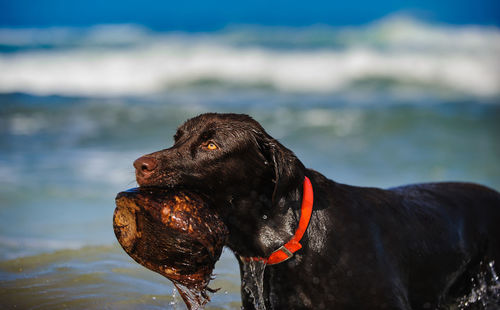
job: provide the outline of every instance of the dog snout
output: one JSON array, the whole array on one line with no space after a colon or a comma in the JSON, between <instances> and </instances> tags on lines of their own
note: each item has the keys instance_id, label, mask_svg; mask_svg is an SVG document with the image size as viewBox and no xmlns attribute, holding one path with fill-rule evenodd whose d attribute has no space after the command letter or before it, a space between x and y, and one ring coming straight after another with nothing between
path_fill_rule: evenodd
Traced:
<instances>
[{"instance_id":1,"label":"dog snout","mask_svg":"<svg viewBox=\"0 0 500 310\"><path fill-rule=\"evenodd\" d=\"M136 175L138 179L146 179L150 177L154 172L158 166L158 162L155 158L146 156L143 156L134 161L133 166L135 167L136 171Z\"/></svg>"}]
</instances>

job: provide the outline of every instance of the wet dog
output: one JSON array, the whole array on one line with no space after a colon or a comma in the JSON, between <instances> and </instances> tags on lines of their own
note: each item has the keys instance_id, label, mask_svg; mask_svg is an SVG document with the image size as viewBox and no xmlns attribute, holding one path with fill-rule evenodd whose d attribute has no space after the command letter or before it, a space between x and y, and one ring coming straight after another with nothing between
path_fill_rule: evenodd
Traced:
<instances>
[{"instance_id":1,"label":"wet dog","mask_svg":"<svg viewBox=\"0 0 500 310\"><path fill-rule=\"evenodd\" d=\"M209 113L189 120L178 128L173 147L138 158L135 163L137 183L141 186L188 188L204 195L216 209L229 230L227 246L235 253L240 265L242 280L242 300L244 308L291 309L420 309L448 308L458 303L458 299L471 291L471 278L492 261L500 262L500 193L483 186L469 183L438 183L420 184L387 189L357 187L338 183L328 179L318 172L306 168L292 152L266 133L259 123L247 115ZM314 199L310 220L306 221L307 228L300 242L302 248L293 253L282 248L298 231L304 212L302 206L305 179L310 180ZM278 248L290 259L273 265L263 266Z\"/></svg>"}]
</instances>

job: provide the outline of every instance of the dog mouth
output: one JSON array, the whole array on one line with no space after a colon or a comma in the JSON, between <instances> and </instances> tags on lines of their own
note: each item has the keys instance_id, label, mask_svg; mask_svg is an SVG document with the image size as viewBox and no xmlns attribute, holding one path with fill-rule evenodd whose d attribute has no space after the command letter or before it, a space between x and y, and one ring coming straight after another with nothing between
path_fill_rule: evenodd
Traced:
<instances>
[{"instance_id":1,"label":"dog mouth","mask_svg":"<svg viewBox=\"0 0 500 310\"><path fill-rule=\"evenodd\" d=\"M140 188L144 188L167 189L171 189L181 187L179 180L180 179L178 175L172 172L167 173L163 173L156 175L146 175L139 173L141 172L136 172L136 181Z\"/></svg>"}]
</instances>

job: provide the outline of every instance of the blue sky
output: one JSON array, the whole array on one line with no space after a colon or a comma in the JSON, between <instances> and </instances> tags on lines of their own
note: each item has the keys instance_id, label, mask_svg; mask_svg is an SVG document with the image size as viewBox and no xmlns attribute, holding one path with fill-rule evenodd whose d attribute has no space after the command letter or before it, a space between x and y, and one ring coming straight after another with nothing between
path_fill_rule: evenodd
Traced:
<instances>
[{"instance_id":1,"label":"blue sky","mask_svg":"<svg viewBox=\"0 0 500 310\"><path fill-rule=\"evenodd\" d=\"M451 0L426 0L396 1L390 0L368 1L320 1L316 0L304 1L267 1L257 0L245 2L232 0L200 1L108 0L0 0L0 27L37 27L60 26L87 26L95 24L124 23L141 24L153 29L162 30L183 30L192 31L215 30L231 24L247 24L297 26L305 26L313 24L344 25L355 25L364 24L394 14L410 14L429 21L453 24L476 24L500 26L500 0L479 0L473 1Z\"/></svg>"}]
</instances>

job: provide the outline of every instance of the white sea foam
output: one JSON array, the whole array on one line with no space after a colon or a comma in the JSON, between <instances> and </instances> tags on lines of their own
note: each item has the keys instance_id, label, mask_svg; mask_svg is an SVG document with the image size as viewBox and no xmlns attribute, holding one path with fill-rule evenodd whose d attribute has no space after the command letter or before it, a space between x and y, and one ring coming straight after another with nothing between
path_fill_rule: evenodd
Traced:
<instances>
[{"instance_id":1,"label":"white sea foam","mask_svg":"<svg viewBox=\"0 0 500 310\"><path fill-rule=\"evenodd\" d=\"M163 92L182 87L211 83L244 87L264 86L287 92L334 92L369 85L389 84L400 89L411 87L423 90L436 89L476 96L499 96L500 90L500 29L490 27L440 26L421 23L406 19L393 19L362 28L334 29L317 27L309 29L254 29L253 35L263 34L261 39L256 41L247 28L211 34L187 34L153 33L130 26L92 28L83 35L68 30L50 29L56 35L39 35L37 44L53 44L51 49L28 48L12 53L0 53L0 92L25 92L44 95L53 94L93 96L98 95L139 95ZM9 30L4 29L0 34L0 43L7 45L27 46L35 40L32 31L38 34L41 30L15 30L22 34L17 37ZM268 46L270 42L280 42L291 49ZM319 46L313 44L315 37L327 42ZM62 43L72 42L70 48ZM294 42L294 33L300 38Z\"/></svg>"},{"instance_id":2,"label":"white sea foam","mask_svg":"<svg viewBox=\"0 0 500 310\"><path fill-rule=\"evenodd\" d=\"M131 152L129 153L123 152L118 155L116 152L88 151L81 156L75 158L73 162L77 168L75 169L75 173L84 180L90 182L97 182L110 184L118 186L135 186L135 172L130 162L141 155L140 152ZM122 169L126 167L129 169Z\"/></svg>"}]
</instances>

